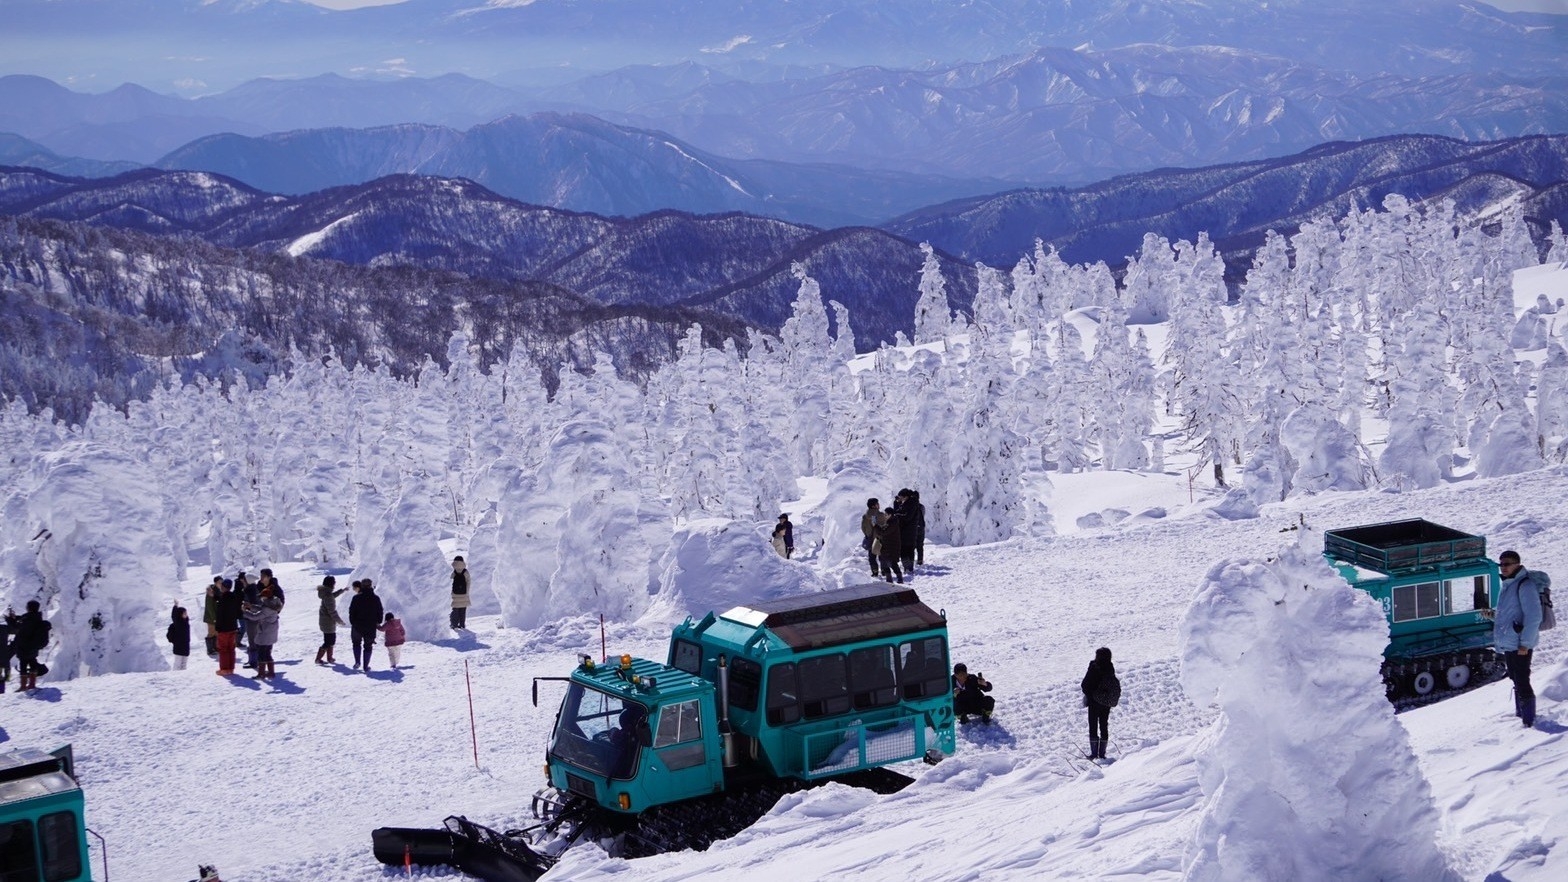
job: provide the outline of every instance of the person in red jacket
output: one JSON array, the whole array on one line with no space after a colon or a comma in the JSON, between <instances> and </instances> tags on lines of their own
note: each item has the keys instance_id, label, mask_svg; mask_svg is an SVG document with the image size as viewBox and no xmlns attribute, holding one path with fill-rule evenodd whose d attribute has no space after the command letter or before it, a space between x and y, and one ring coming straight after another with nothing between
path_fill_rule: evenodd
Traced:
<instances>
[{"instance_id":1,"label":"person in red jacket","mask_svg":"<svg viewBox=\"0 0 1568 882\"><path fill-rule=\"evenodd\" d=\"M383 623L377 629L384 633L384 643L387 649L391 666L394 671L399 669L402 644L406 643L406 634L405 629L401 621L397 619L393 613L387 612Z\"/></svg>"}]
</instances>

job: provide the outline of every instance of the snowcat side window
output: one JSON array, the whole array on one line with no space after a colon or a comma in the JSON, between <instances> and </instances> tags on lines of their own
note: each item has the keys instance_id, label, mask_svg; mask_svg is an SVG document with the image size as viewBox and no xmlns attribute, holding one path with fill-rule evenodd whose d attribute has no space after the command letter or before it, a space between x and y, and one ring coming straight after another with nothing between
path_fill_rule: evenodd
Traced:
<instances>
[{"instance_id":1,"label":"snowcat side window","mask_svg":"<svg viewBox=\"0 0 1568 882\"><path fill-rule=\"evenodd\" d=\"M37 857L34 844L33 827L29 821L21 820L0 825L0 882L37 882Z\"/></svg>"},{"instance_id":2,"label":"snowcat side window","mask_svg":"<svg viewBox=\"0 0 1568 882\"><path fill-rule=\"evenodd\" d=\"M768 670L767 691L767 723L772 726L786 725L799 721L801 713L795 663L782 663L771 666Z\"/></svg>"},{"instance_id":3,"label":"snowcat side window","mask_svg":"<svg viewBox=\"0 0 1568 882\"><path fill-rule=\"evenodd\" d=\"M945 694L949 691L951 681L947 663L945 640L940 637L930 637L901 644L899 648L899 685L905 699L932 697Z\"/></svg>"},{"instance_id":4,"label":"snowcat side window","mask_svg":"<svg viewBox=\"0 0 1568 882\"><path fill-rule=\"evenodd\" d=\"M1435 617L1442 614L1441 596L1442 592L1442 582L1425 582L1419 584L1396 586L1393 590L1394 623Z\"/></svg>"},{"instance_id":5,"label":"snowcat side window","mask_svg":"<svg viewBox=\"0 0 1568 882\"><path fill-rule=\"evenodd\" d=\"M854 706L858 709L886 706L897 703L899 699L894 664L894 646L878 646L854 650L849 654L850 682Z\"/></svg>"},{"instance_id":6,"label":"snowcat side window","mask_svg":"<svg viewBox=\"0 0 1568 882\"><path fill-rule=\"evenodd\" d=\"M1489 601L1485 575L1448 580L1444 585L1442 601L1443 605L1443 615L1447 615L1489 608Z\"/></svg>"},{"instance_id":7,"label":"snowcat side window","mask_svg":"<svg viewBox=\"0 0 1568 882\"><path fill-rule=\"evenodd\" d=\"M678 669L694 675L700 675L702 656L701 649L698 644L685 640L676 640L672 654L672 666Z\"/></svg>"},{"instance_id":8,"label":"snowcat side window","mask_svg":"<svg viewBox=\"0 0 1568 882\"><path fill-rule=\"evenodd\" d=\"M82 875L80 855L80 844L75 813L64 811L44 815L39 819L38 830L42 856L44 882L64 882L77 879Z\"/></svg>"},{"instance_id":9,"label":"snowcat side window","mask_svg":"<svg viewBox=\"0 0 1568 882\"><path fill-rule=\"evenodd\" d=\"M747 659L735 659L730 666L728 699L732 707L749 711L756 711L760 691L762 676L762 669L760 665Z\"/></svg>"},{"instance_id":10,"label":"snowcat side window","mask_svg":"<svg viewBox=\"0 0 1568 882\"><path fill-rule=\"evenodd\" d=\"M841 714L849 711L852 705L849 693L845 654L835 653L802 660L796 664L800 680L803 715L808 719Z\"/></svg>"}]
</instances>

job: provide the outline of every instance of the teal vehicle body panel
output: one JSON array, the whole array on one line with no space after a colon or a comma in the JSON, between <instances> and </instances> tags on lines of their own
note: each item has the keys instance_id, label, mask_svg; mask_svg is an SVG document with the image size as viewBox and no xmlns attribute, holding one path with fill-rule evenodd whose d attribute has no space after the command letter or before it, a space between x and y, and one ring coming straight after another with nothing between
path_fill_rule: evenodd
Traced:
<instances>
[{"instance_id":1,"label":"teal vehicle body panel","mask_svg":"<svg viewBox=\"0 0 1568 882\"><path fill-rule=\"evenodd\" d=\"M1500 584L1497 565L1486 557L1486 539L1419 519L1382 523L1325 532L1325 555L1350 585L1366 592L1380 602L1391 631L1385 658L1403 661L1484 648L1492 644L1492 622L1488 615L1495 605Z\"/></svg>"},{"instance_id":2,"label":"teal vehicle body panel","mask_svg":"<svg viewBox=\"0 0 1568 882\"><path fill-rule=\"evenodd\" d=\"M651 807L724 791L740 778L817 780L927 757L933 750L947 756L957 748L945 616L922 604L912 590L879 583L736 607L676 626L664 662L625 657L599 665L586 658L571 675L547 753L549 782L558 790L584 797L611 811L632 815Z\"/></svg>"},{"instance_id":3,"label":"teal vehicle body panel","mask_svg":"<svg viewBox=\"0 0 1568 882\"><path fill-rule=\"evenodd\" d=\"M83 793L73 774L71 754L68 746L52 753L30 748L0 753L0 871L6 882L91 882L90 861L86 837Z\"/></svg>"}]
</instances>

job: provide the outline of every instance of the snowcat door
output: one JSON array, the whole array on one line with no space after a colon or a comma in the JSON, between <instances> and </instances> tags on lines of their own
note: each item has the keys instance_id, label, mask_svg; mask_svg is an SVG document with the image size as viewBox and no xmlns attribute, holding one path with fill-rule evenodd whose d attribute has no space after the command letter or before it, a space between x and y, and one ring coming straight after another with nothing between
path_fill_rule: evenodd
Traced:
<instances>
[{"instance_id":1,"label":"snowcat door","mask_svg":"<svg viewBox=\"0 0 1568 882\"><path fill-rule=\"evenodd\" d=\"M664 704L657 709L656 718L648 724L648 743L640 753L641 761L633 786L627 789L632 811L639 811L657 805L714 793L723 790L724 777L712 693Z\"/></svg>"}]
</instances>

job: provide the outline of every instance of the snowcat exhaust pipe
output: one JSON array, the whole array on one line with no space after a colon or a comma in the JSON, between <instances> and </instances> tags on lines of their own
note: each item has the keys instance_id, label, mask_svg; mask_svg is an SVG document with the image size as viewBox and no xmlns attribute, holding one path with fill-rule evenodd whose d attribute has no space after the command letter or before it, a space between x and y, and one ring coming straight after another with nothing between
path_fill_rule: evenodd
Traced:
<instances>
[{"instance_id":1,"label":"snowcat exhaust pipe","mask_svg":"<svg viewBox=\"0 0 1568 882\"><path fill-rule=\"evenodd\" d=\"M718 658L717 679L719 721L718 722L721 739L721 749L724 768L735 768L738 764L738 759L735 754L734 735L730 722L728 710L728 690L729 674L726 655L722 654Z\"/></svg>"}]
</instances>

